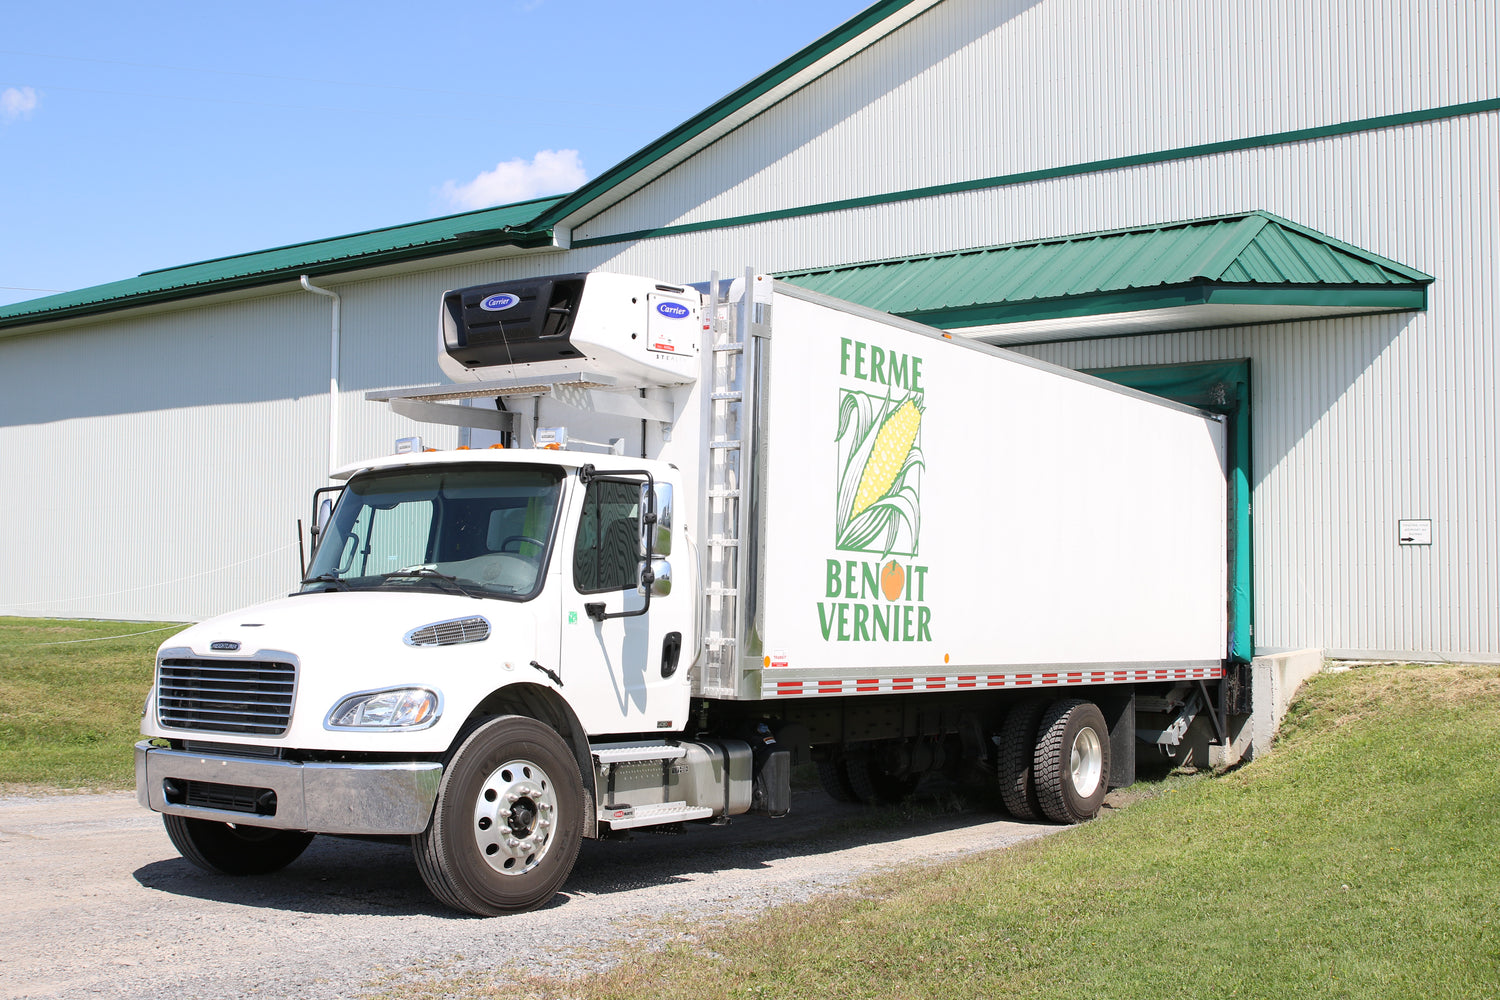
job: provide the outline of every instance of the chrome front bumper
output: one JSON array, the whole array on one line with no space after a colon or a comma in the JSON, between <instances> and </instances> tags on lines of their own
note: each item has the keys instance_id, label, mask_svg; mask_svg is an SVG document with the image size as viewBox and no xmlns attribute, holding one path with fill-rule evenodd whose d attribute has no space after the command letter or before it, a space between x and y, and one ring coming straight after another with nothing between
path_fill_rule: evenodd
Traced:
<instances>
[{"instance_id":1,"label":"chrome front bumper","mask_svg":"<svg viewBox=\"0 0 1500 1000\"><path fill-rule=\"evenodd\" d=\"M431 817L442 774L442 764L431 762L370 764L304 763L207 755L156 747L146 740L135 744L136 795L142 806L158 812L243 825L336 834L416 834L425 830ZM270 815L168 802L166 784L167 780L270 790L275 793L275 812Z\"/></svg>"}]
</instances>

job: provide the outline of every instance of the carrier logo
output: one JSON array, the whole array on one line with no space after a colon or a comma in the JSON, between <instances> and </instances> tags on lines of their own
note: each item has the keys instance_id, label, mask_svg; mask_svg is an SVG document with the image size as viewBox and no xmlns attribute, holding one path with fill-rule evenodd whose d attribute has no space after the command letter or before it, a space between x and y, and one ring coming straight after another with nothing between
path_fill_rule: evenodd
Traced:
<instances>
[{"instance_id":1,"label":"carrier logo","mask_svg":"<svg viewBox=\"0 0 1500 1000\"><path fill-rule=\"evenodd\" d=\"M672 302L664 302L656 305L656 310L665 317L672 319L683 319L689 316L691 311L688 307L680 303Z\"/></svg>"},{"instance_id":2,"label":"carrier logo","mask_svg":"<svg viewBox=\"0 0 1500 1000\"><path fill-rule=\"evenodd\" d=\"M519 296L509 293L499 293L487 297L480 302L480 308L485 311L496 312L510 309L520 302Z\"/></svg>"},{"instance_id":3,"label":"carrier logo","mask_svg":"<svg viewBox=\"0 0 1500 1000\"><path fill-rule=\"evenodd\" d=\"M236 651L240 649L241 645L239 642L231 641L218 641L211 643L210 649L214 651Z\"/></svg>"}]
</instances>

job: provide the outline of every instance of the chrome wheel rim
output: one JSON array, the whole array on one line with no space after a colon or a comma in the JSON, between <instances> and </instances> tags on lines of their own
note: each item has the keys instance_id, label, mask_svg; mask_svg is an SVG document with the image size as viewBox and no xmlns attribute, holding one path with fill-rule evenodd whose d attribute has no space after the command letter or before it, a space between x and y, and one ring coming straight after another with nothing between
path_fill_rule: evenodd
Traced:
<instances>
[{"instance_id":1,"label":"chrome wheel rim","mask_svg":"<svg viewBox=\"0 0 1500 1000\"><path fill-rule=\"evenodd\" d=\"M1082 728L1073 740L1070 753L1070 770L1073 787L1079 796L1086 799L1093 795L1098 788L1102 778L1103 756L1101 740L1097 732L1091 728Z\"/></svg>"},{"instance_id":2,"label":"chrome wheel rim","mask_svg":"<svg viewBox=\"0 0 1500 1000\"><path fill-rule=\"evenodd\" d=\"M552 843L552 834L557 816L557 798L553 783L543 769L531 761L516 759L501 764L485 780L476 799L472 829L480 853L490 867L502 875L521 875L535 868L544 858Z\"/></svg>"}]
</instances>

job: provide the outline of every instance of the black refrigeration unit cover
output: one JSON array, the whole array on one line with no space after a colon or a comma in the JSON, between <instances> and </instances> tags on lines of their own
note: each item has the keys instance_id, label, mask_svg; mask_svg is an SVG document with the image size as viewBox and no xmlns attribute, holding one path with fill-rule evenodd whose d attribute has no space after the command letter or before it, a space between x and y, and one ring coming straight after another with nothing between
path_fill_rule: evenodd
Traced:
<instances>
[{"instance_id":1,"label":"black refrigeration unit cover","mask_svg":"<svg viewBox=\"0 0 1500 1000\"><path fill-rule=\"evenodd\" d=\"M444 297L442 318L445 349L451 358L470 369L574 358L581 356L569 341L572 326L588 273L576 273L479 285L448 292Z\"/></svg>"}]
</instances>

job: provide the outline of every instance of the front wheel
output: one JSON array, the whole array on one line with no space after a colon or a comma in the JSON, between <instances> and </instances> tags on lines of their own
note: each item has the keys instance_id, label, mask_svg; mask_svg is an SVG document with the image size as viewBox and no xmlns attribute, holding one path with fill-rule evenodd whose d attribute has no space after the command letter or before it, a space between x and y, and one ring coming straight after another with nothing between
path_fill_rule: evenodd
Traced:
<instances>
[{"instance_id":1,"label":"front wheel","mask_svg":"<svg viewBox=\"0 0 1500 1000\"><path fill-rule=\"evenodd\" d=\"M551 899L570 873L580 848L583 814L583 790L578 768L570 748L554 730L537 720L519 716L499 716L479 726L466 738L444 771L433 819L425 832L413 837L413 852L425 884L439 900L457 909L484 916L535 909Z\"/></svg>"},{"instance_id":2,"label":"front wheel","mask_svg":"<svg viewBox=\"0 0 1500 1000\"><path fill-rule=\"evenodd\" d=\"M163 822L170 840L184 858L203 870L238 876L269 874L285 867L301 855L314 837L311 833L272 829L164 814Z\"/></svg>"}]
</instances>

